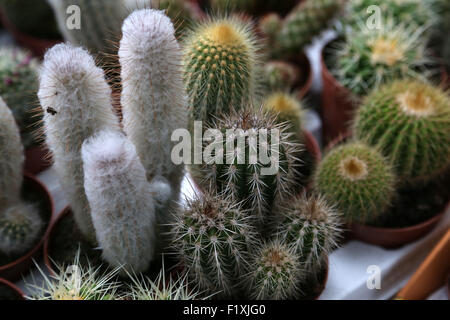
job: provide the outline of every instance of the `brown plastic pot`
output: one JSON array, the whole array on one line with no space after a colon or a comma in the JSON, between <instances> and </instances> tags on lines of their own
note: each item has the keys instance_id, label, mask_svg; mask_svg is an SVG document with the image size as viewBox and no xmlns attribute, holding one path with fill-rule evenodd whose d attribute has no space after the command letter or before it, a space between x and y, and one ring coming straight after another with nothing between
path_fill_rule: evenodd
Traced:
<instances>
[{"instance_id":1,"label":"brown plastic pot","mask_svg":"<svg viewBox=\"0 0 450 320\"><path fill-rule=\"evenodd\" d=\"M39 173L45 170L50 166L51 162L48 158L48 152L44 144L33 146L25 150L25 160L24 171L30 174L34 175Z\"/></svg>"},{"instance_id":2,"label":"brown plastic pot","mask_svg":"<svg viewBox=\"0 0 450 320\"><path fill-rule=\"evenodd\" d=\"M46 187L38 179L31 175L24 173L24 187L28 188L33 193L39 195L39 198L44 201L47 211L43 212L45 221L48 221L48 225L40 241L29 251L24 255L16 260L0 267L0 277L13 281L20 279L21 275L25 274L30 268L32 266L33 260L39 258L42 252L41 249L44 242L48 237L50 230L51 222L54 216L54 203L50 193Z\"/></svg>"},{"instance_id":3,"label":"brown plastic pot","mask_svg":"<svg viewBox=\"0 0 450 320\"><path fill-rule=\"evenodd\" d=\"M355 109L357 105L357 98L333 76L326 65L324 55L326 47L321 51L321 75L323 87L321 99L322 101L321 118L322 116L324 143L328 143L337 137L344 134L349 131L349 125Z\"/></svg>"},{"instance_id":4,"label":"brown plastic pot","mask_svg":"<svg viewBox=\"0 0 450 320\"><path fill-rule=\"evenodd\" d=\"M22 290L12 283L6 279L0 278L0 289L4 289L2 288L6 287L6 289L11 291L13 294L17 296L17 299L15 300L25 300L25 296Z\"/></svg>"}]
</instances>

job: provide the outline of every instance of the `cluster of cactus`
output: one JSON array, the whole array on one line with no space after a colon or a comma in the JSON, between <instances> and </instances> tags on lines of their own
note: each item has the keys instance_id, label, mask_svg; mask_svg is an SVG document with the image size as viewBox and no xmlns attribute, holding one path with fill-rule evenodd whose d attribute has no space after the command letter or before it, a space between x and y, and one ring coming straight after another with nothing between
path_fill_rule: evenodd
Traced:
<instances>
[{"instance_id":1,"label":"cluster of cactus","mask_svg":"<svg viewBox=\"0 0 450 320\"><path fill-rule=\"evenodd\" d=\"M38 89L38 68L39 64L37 59L33 58L31 54L19 48L11 47L4 47L0 49L0 93L7 104L12 111L21 131L23 144L27 147L31 146L34 142L33 135L33 126L37 119L32 117L36 98L33 94Z\"/></svg>"},{"instance_id":2,"label":"cluster of cactus","mask_svg":"<svg viewBox=\"0 0 450 320\"><path fill-rule=\"evenodd\" d=\"M369 94L363 101L362 105L357 111L354 121L353 130L356 137L378 147L381 152L390 160L398 176L403 180L426 180L435 177L450 166L450 98L446 92L432 85L415 80L396 80L381 87Z\"/></svg>"},{"instance_id":3,"label":"cluster of cactus","mask_svg":"<svg viewBox=\"0 0 450 320\"><path fill-rule=\"evenodd\" d=\"M316 170L314 180L314 189L325 198L329 202L335 204L337 209L345 215L347 221L372 224L376 222L389 206L396 195L395 190L395 186L396 180L393 168L381 153L375 148L358 141L352 141L339 145L330 150L319 164Z\"/></svg>"},{"instance_id":4,"label":"cluster of cactus","mask_svg":"<svg viewBox=\"0 0 450 320\"><path fill-rule=\"evenodd\" d=\"M70 201L76 224L86 239L93 244L98 243L102 249L103 258L112 266L123 265L125 270L142 271L147 269L160 240L158 223L167 220L167 208L171 206L174 194L178 194L184 167L174 165L170 160L171 146L170 137L174 128L183 128L187 122L186 99L182 85L181 52L174 35L175 31L170 19L161 11L149 9L134 11L124 22L119 52L123 82L122 87L123 126L127 139L120 132L118 117L114 114L111 102L111 92L102 69L95 66L94 60L83 48L76 48L68 44L59 44L48 51L44 58L40 87L38 94L44 114L45 134L47 143L53 155L55 169Z\"/></svg>"},{"instance_id":5,"label":"cluster of cactus","mask_svg":"<svg viewBox=\"0 0 450 320\"><path fill-rule=\"evenodd\" d=\"M264 65L263 70L263 84L265 92L284 91L290 91L300 79L301 72L299 68L295 65L288 62L282 61L269 61Z\"/></svg>"},{"instance_id":6,"label":"cluster of cactus","mask_svg":"<svg viewBox=\"0 0 450 320\"><path fill-rule=\"evenodd\" d=\"M397 25L393 19L386 21L382 28L372 30L360 25L358 30L348 30L345 39L338 41L328 64L333 67L331 71L339 82L357 97L364 95L371 89L397 78L424 78L428 75L424 66L431 61L425 50L425 45L422 36L423 29L418 29L413 26Z\"/></svg>"},{"instance_id":7,"label":"cluster of cactus","mask_svg":"<svg viewBox=\"0 0 450 320\"><path fill-rule=\"evenodd\" d=\"M227 113L246 104L250 100L257 86L256 82L257 66L256 68L257 50L256 40L252 30L252 25L234 16L217 19L210 19L201 23L186 37L184 45L185 75L185 81L189 98L190 113L193 120L202 120L208 122L214 120L214 116L223 113Z\"/></svg>"},{"instance_id":8,"label":"cluster of cactus","mask_svg":"<svg viewBox=\"0 0 450 320\"><path fill-rule=\"evenodd\" d=\"M1 150L0 163L0 253L8 255L17 254L21 254L30 248L39 236L43 225L42 218L34 206L26 203L21 200L21 190L23 179L23 165L24 159L23 150L23 146L21 142L18 128L11 112L0 96L0 150Z\"/></svg>"}]
</instances>

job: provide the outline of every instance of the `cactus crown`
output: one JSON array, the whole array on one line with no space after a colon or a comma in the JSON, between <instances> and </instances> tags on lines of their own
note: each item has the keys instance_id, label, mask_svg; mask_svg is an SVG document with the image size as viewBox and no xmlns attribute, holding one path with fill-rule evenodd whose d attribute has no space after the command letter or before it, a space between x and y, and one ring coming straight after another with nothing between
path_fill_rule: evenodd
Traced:
<instances>
[{"instance_id":1,"label":"cactus crown","mask_svg":"<svg viewBox=\"0 0 450 320\"><path fill-rule=\"evenodd\" d=\"M392 163L398 175L409 180L419 179L430 179L449 166L450 150L450 137L449 133L450 121L450 99L447 93L429 84L411 80L398 80L387 84L374 91L364 99L362 106L358 109L353 125L355 134L358 138L366 140L371 144L378 146L383 153Z\"/></svg>"}]
</instances>

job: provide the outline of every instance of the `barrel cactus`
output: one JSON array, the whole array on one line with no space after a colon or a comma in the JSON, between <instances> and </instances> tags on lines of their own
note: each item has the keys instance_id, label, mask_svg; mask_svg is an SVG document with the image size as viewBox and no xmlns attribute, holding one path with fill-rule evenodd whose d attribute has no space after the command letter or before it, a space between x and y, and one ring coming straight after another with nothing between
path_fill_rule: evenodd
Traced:
<instances>
[{"instance_id":1,"label":"barrel cactus","mask_svg":"<svg viewBox=\"0 0 450 320\"><path fill-rule=\"evenodd\" d=\"M263 70L263 76L264 90L268 92L281 91L289 91L293 88L300 78L301 72L299 68L295 65L288 62L282 61L269 61L264 65Z\"/></svg>"},{"instance_id":2,"label":"barrel cactus","mask_svg":"<svg viewBox=\"0 0 450 320\"><path fill-rule=\"evenodd\" d=\"M442 172L450 166L450 98L447 92L430 84L412 80L398 80L387 84L374 91L364 99L363 103L357 111L354 123L354 132L357 137L377 146L392 163L397 173L403 180L430 179Z\"/></svg>"},{"instance_id":3,"label":"barrel cactus","mask_svg":"<svg viewBox=\"0 0 450 320\"><path fill-rule=\"evenodd\" d=\"M368 224L375 223L390 205L395 196L395 178L392 167L389 163L378 150L360 142L351 142L337 146L331 150L329 152L320 163L315 173L314 184L314 188L318 193L322 194L327 201L336 204L337 209L343 213L347 221L351 222L354 221Z\"/></svg>"}]
</instances>

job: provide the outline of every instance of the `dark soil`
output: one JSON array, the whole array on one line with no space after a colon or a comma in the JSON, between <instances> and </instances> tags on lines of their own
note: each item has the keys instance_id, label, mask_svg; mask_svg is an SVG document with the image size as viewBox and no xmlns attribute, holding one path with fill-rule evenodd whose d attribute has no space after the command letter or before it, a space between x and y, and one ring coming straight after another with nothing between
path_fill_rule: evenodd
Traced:
<instances>
[{"instance_id":1,"label":"dark soil","mask_svg":"<svg viewBox=\"0 0 450 320\"><path fill-rule=\"evenodd\" d=\"M1 283L0 284L0 300L21 300L21 296L15 291L9 287Z\"/></svg>"}]
</instances>

